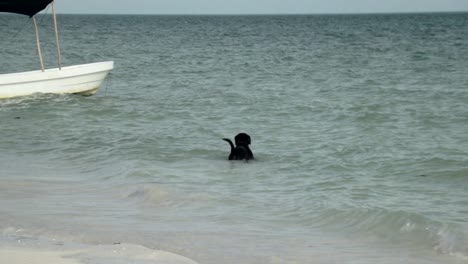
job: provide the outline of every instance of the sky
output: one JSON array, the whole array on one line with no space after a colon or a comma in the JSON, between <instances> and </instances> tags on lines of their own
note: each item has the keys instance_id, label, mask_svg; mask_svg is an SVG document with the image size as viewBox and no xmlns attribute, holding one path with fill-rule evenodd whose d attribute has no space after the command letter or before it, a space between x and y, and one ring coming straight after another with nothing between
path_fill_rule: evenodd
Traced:
<instances>
[{"instance_id":1,"label":"sky","mask_svg":"<svg viewBox=\"0 0 468 264\"><path fill-rule=\"evenodd\" d=\"M318 14L325 13L329 14L344 13L388 13L411 12L441 12L468 11L468 0L126 0L56 0L58 13L99 14Z\"/></svg>"}]
</instances>

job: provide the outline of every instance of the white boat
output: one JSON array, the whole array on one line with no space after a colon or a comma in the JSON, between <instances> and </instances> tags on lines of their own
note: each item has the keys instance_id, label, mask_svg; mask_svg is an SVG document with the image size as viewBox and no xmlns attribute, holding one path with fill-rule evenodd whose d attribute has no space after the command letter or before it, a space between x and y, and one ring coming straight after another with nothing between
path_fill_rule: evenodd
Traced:
<instances>
[{"instance_id":1,"label":"white boat","mask_svg":"<svg viewBox=\"0 0 468 264\"><path fill-rule=\"evenodd\" d=\"M27 15L31 17L35 27L37 44L37 48L41 69L36 71L29 71L13 73L0 74L0 99L31 95L37 93L44 93L63 94L68 93L75 94L79 94L87 96L95 94L97 90L114 66L113 61L98 62L64 67L61 66L61 55L58 34L54 0L1 0L0 7L0 12L6 12ZM39 35L35 15L46 7L52 3L52 7L56 36L56 40L58 64L58 68L45 69L43 63Z\"/></svg>"},{"instance_id":2,"label":"white boat","mask_svg":"<svg viewBox=\"0 0 468 264\"><path fill-rule=\"evenodd\" d=\"M52 69L24 72L5 74L0 74L0 99L31 95L35 93L51 93L58 94L69 93L85 95L87 96L95 94L97 90L107 75L113 68L113 61L102 62L78 65Z\"/></svg>"}]
</instances>

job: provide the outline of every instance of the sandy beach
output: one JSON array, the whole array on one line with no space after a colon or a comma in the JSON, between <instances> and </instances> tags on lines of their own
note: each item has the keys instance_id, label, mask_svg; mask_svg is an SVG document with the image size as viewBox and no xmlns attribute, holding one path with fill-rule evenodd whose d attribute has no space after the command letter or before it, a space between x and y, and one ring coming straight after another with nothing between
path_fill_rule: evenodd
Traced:
<instances>
[{"instance_id":1,"label":"sandy beach","mask_svg":"<svg viewBox=\"0 0 468 264\"><path fill-rule=\"evenodd\" d=\"M0 262L3 263L28 264L43 264L47 263L54 264L76 264L80 263L78 260L65 257L75 252L46 251L33 250L21 249L16 249L10 248L8 249L0 249Z\"/></svg>"},{"instance_id":2,"label":"sandy beach","mask_svg":"<svg viewBox=\"0 0 468 264\"><path fill-rule=\"evenodd\" d=\"M147 263L149 262L157 264L197 264L196 262L184 257L168 252L149 249L142 246L125 244L119 245L106 245L92 246L76 250L58 250L38 249L16 248L8 248L0 249L0 263L29 264L76 264L85 263L80 260L87 259L100 260L100 263Z\"/></svg>"}]
</instances>

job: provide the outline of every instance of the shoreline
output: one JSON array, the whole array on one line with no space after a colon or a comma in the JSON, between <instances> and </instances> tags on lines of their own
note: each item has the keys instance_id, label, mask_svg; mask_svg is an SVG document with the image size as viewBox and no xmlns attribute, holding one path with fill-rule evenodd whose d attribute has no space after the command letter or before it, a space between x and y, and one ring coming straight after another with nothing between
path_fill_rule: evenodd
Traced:
<instances>
[{"instance_id":1,"label":"shoreline","mask_svg":"<svg viewBox=\"0 0 468 264\"><path fill-rule=\"evenodd\" d=\"M143 246L130 244L117 244L115 245L89 245L74 249L67 247L62 250L55 248L33 248L6 246L0 249L0 263L29 264L80 264L84 263L81 259L92 260L96 260L100 263L147 263L150 261L156 264L199 264L188 258L170 252L150 249Z\"/></svg>"}]
</instances>

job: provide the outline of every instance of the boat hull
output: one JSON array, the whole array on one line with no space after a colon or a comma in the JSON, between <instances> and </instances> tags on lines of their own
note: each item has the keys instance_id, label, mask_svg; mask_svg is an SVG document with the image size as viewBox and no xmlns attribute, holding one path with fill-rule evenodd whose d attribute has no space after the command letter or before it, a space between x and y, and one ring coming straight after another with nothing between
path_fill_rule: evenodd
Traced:
<instances>
[{"instance_id":1,"label":"boat hull","mask_svg":"<svg viewBox=\"0 0 468 264\"><path fill-rule=\"evenodd\" d=\"M37 93L68 94L79 94L87 96L95 94L97 90L113 67L113 61L101 62L77 65L45 70L44 72L40 71L33 71L16 73L0 74L0 99L31 95Z\"/></svg>"}]
</instances>

